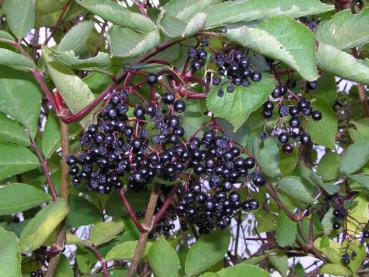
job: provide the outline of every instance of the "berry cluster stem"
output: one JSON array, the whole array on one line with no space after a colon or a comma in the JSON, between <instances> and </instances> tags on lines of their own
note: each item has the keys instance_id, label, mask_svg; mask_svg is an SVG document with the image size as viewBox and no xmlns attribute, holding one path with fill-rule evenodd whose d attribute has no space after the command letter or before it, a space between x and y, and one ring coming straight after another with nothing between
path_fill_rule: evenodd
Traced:
<instances>
[{"instance_id":1,"label":"berry cluster stem","mask_svg":"<svg viewBox=\"0 0 369 277\"><path fill-rule=\"evenodd\" d=\"M95 256L100 263L101 265L102 272L104 273L104 277L108 277L110 276L107 268L107 264L105 260L103 258L95 245L90 246L92 247L88 247L88 248Z\"/></svg>"},{"instance_id":2,"label":"berry cluster stem","mask_svg":"<svg viewBox=\"0 0 369 277\"><path fill-rule=\"evenodd\" d=\"M118 193L121 200L123 204L127 210L130 217L136 226L140 233L143 233L147 231L142 225L137 218L134 211L133 210L128 200L125 196L124 192L121 190L119 190Z\"/></svg>"}]
</instances>

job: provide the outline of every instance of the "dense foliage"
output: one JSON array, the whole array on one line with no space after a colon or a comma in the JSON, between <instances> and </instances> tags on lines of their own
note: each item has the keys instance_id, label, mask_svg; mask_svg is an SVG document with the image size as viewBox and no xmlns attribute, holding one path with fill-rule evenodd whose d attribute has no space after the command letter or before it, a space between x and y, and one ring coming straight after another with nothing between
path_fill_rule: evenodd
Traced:
<instances>
[{"instance_id":1,"label":"dense foliage","mask_svg":"<svg viewBox=\"0 0 369 277\"><path fill-rule=\"evenodd\" d=\"M191 276L214 277L231 276L369 276L369 105L367 96L369 81L369 2L358 0L242 0L238 1L200 0L121 1L115 0L5 0L1 2L0 65L0 276L156 276L160 277Z\"/></svg>"}]
</instances>

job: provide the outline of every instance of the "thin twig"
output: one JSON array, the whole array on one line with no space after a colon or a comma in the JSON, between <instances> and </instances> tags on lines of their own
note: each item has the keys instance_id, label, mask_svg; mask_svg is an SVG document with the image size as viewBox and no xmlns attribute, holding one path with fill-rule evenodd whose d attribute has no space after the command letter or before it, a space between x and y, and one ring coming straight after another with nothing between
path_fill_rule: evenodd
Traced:
<instances>
[{"instance_id":1,"label":"thin twig","mask_svg":"<svg viewBox=\"0 0 369 277\"><path fill-rule=\"evenodd\" d=\"M147 229L144 228L137 218L135 213L131 207L131 206L128 200L125 196L124 191L120 190L119 189L118 194L123 204L127 210L130 217L138 229L141 233L147 232Z\"/></svg>"},{"instance_id":2,"label":"thin twig","mask_svg":"<svg viewBox=\"0 0 369 277\"><path fill-rule=\"evenodd\" d=\"M168 208L171 204L176 192L178 188L178 185L174 185L169 194L165 200L162 206L158 212L154 217L154 221L153 223L154 225L158 223L167 210Z\"/></svg>"},{"instance_id":3,"label":"thin twig","mask_svg":"<svg viewBox=\"0 0 369 277\"><path fill-rule=\"evenodd\" d=\"M101 255L98 250L96 246L94 245L93 245L89 247L86 247L93 253L100 263L101 264L101 268L103 272L105 277L109 277L110 276L107 268L107 264L105 260Z\"/></svg>"}]
</instances>

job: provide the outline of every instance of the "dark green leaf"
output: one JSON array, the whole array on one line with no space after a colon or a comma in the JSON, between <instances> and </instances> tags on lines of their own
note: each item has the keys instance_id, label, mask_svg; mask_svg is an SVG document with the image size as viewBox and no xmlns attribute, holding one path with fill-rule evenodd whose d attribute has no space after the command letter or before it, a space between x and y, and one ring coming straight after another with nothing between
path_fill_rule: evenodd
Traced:
<instances>
[{"instance_id":1,"label":"dark green leaf","mask_svg":"<svg viewBox=\"0 0 369 277\"><path fill-rule=\"evenodd\" d=\"M89 37L94 27L94 22L90 21L83 21L71 28L65 35L60 42L57 49L60 51L73 51L76 53L80 51L86 44Z\"/></svg>"},{"instance_id":2,"label":"dark green leaf","mask_svg":"<svg viewBox=\"0 0 369 277\"><path fill-rule=\"evenodd\" d=\"M277 242L281 247L292 246L294 245L296 239L297 233L297 223L288 218L288 217L282 210L279 214L277 221L276 238Z\"/></svg>"},{"instance_id":3,"label":"dark green leaf","mask_svg":"<svg viewBox=\"0 0 369 277\"><path fill-rule=\"evenodd\" d=\"M185 130L185 136L186 138L190 138L209 118L203 114L205 112L203 108L205 105L204 100L190 100L186 101L186 108L185 112L180 116L182 125ZM201 135L203 131L201 131L197 134Z\"/></svg>"},{"instance_id":4,"label":"dark green leaf","mask_svg":"<svg viewBox=\"0 0 369 277\"><path fill-rule=\"evenodd\" d=\"M342 157L340 168L341 173L348 175L353 173L359 170L360 169L368 162L369 158L369 143L354 143L348 147Z\"/></svg>"},{"instance_id":5,"label":"dark green leaf","mask_svg":"<svg viewBox=\"0 0 369 277\"><path fill-rule=\"evenodd\" d=\"M150 248L148 258L150 266L156 276L161 277L178 277L179 261L176 251L173 248L165 239L161 237L161 238L154 243Z\"/></svg>"},{"instance_id":6,"label":"dark green leaf","mask_svg":"<svg viewBox=\"0 0 369 277\"><path fill-rule=\"evenodd\" d=\"M57 148L60 144L61 139L60 130L60 125L58 119L57 120L53 114L49 114L45 127L45 129L42 138L42 148L45 158L49 159L56 150Z\"/></svg>"},{"instance_id":7,"label":"dark green leaf","mask_svg":"<svg viewBox=\"0 0 369 277\"><path fill-rule=\"evenodd\" d=\"M36 156L28 149L22 146L17 145L8 143L0 143L0 180L1 180L10 176L21 173L26 172L39 166L39 162Z\"/></svg>"},{"instance_id":8,"label":"dark green leaf","mask_svg":"<svg viewBox=\"0 0 369 277\"><path fill-rule=\"evenodd\" d=\"M0 252L0 276L4 276L15 277L22 276L21 269L21 255L18 244L18 239L14 233L4 230L0 225L0 247L1 251Z\"/></svg>"},{"instance_id":9,"label":"dark green leaf","mask_svg":"<svg viewBox=\"0 0 369 277\"><path fill-rule=\"evenodd\" d=\"M31 0L6 0L3 5L3 6L9 27L13 34L20 40L33 28L35 21L35 1Z\"/></svg>"},{"instance_id":10,"label":"dark green leaf","mask_svg":"<svg viewBox=\"0 0 369 277\"><path fill-rule=\"evenodd\" d=\"M222 270L218 272L216 276L223 277L243 277L247 276L258 277L270 277L271 275L267 272L259 267L254 265L244 264L237 264L239 265L232 266Z\"/></svg>"},{"instance_id":11,"label":"dark green leaf","mask_svg":"<svg viewBox=\"0 0 369 277\"><path fill-rule=\"evenodd\" d=\"M252 83L251 86L246 88L241 86L236 87L233 93L225 93L224 97L219 97L217 94L219 87L215 86L212 87L207 98L207 106L209 110L213 112L216 117L224 118L232 124L236 132L248 118L252 112L256 111L266 100L275 86L274 81L268 74L264 74L261 81L257 83Z\"/></svg>"},{"instance_id":12,"label":"dark green leaf","mask_svg":"<svg viewBox=\"0 0 369 277\"><path fill-rule=\"evenodd\" d=\"M325 181L335 180L338 177L339 173L339 169L340 165L341 157L335 153L330 151L327 151L320 161L317 168L317 172L323 179Z\"/></svg>"},{"instance_id":13,"label":"dark green leaf","mask_svg":"<svg viewBox=\"0 0 369 277\"><path fill-rule=\"evenodd\" d=\"M47 194L39 189L37 189L33 186L21 183L14 183L4 186L0 186L0 215L16 213L32 208L39 205L44 202L52 200L51 199L50 195Z\"/></svg>"},{"instance_id":14,"label":"dark green leaf","mask_svg":"<svg viewBox=\"0 0 369 277\"><path fill-rule=\"evenodd\" d=\"M315 203L315 200L314 200L309 192L303 184L300 178L295 176L286 176L288 177L284 177L278 181L278 189L281 189L294 198L299 200L305 203L311 204Z\"/></svg>"},{"instance_id":15,"label":"dark green leaf","mask_svg":"<svg viewBox=\"0 0 369 277\"><path fill-rule=\"evenodd\" d=\"M30 146L30 140L24 128L15 121L10 119L4 115L5 114L0 113L0 120L1 124L0 133L0 142L9 142L18 144L26 146Z\"/></svg>"},{"instance_id":16,"label":"dark green leaf","mask_svg":"<svg viewBox=\"0 0 369 277\"><path fill-rule=\"evenodd\" d=\"M260 147L255 147L254 150L254 155L260 166L261 170L264 174L272 179L274 179L278 178L281 174L281 172L278 166L279 162L279 158L278 147L274 140L270 138L269 138L265 140L260 144Z\"/></svg>"},{"instance_id":17,"label":"dark green leaf","mask_svg":"<svg viewBox=\"0 0 369 277\"><path fill-rule=\"evenodd\" d=\"M83 225L95 224L100 221L102 217L101 213L94 204L87 200L83 197L71 196L69 201L70 205L71 211L67 218L67 225L71 227L79 227Z\"/></svg>"},{"instance_id":18,"label":"dark green leaf","mask_svg":"<svg viewBox=\"0 0 369 277\"><path fill-rule=\"evenodd\" d=\"M287 277L287 274L289 269L288 258L286 254L285 255L283 251L279 251L279 252L269 255L268 258L269 262L277 269L282 276L283 277ZM277 231L278 233L278 228Z\"/></svg>"}]
</instances>

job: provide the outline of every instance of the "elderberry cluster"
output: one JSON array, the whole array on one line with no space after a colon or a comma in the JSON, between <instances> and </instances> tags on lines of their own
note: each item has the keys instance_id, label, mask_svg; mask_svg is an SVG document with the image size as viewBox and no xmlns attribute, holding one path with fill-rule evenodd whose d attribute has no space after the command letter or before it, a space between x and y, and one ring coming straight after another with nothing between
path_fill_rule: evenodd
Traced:
<instances>
[{"instance_id":1,"label":"elderberry cluster","mask_svg":"<svg viewBox=\"0 0 369 277\"><path fill-rule=\"evenodd\" d=\"M181 141L184 131L177 114L185 111L185 102L180 99L176 100L175 94L169 92L165 93L159 101L142 105L138 104L132 109L126 103L127 91L123 90L112 95L110 100L97 117L97 124L91 124L81 137L82 152L77 156L70 155L67 160L73 184L77 185L82 182L86 184L88 189L103 193L110 193L113 188L119 189L123 187L122 177L127 177L127 189L137 191L146 189L148 183L156 177L168 181L174 181L185 168L189 158L189 154ZM149 129L153 129L151 133L147 133Z\"/></svg>"},{"instance_id":2,"label":"elderberry cluster","mask_svg":"<svg viewBox=\"0 0 369 277\"><path fill-rule=\"evenodd\" d=\"M199 71L204 65L206 61L208 54L204 47L208 46L209 42L207 38L204 38L198 46L194 48L190 48L188 51L188 57L191 62L191 69L194 71Z\"/></svg>"},{"instance_id":3,"label":"elderberry cluster","mask_svg":"<svg viewBox=\"0 0 369 277\"><path fill-rule=\"evenodd\" d=\"M333 222L333 227L336 231L337 230L341 227L341 223L342 221L345 217L347 213L346 209L342 207L338 207L334 209L333 214L334 217Z\"/></svg>"},{"instance_id":4,"label":"elderberry cluster","mask_svg":"<svg viewBox=\"0 0 369 277\"><path fill-rule=\"evenodd\" d=\"M224 91L223 87L226 87L226 92L231 93L233 92L236 86L241 86L246 87L250 86L252 80L254 82L258 82L261 80L262 76L260 72L254 70L246 54L242 51L234 48L230 48L211 56L210 61L215 63L217 67L217 72L212 80L212 84L216 86L220 85L218 92L218 96L221 97L224 95Z\"/></svg>"},{"instance_id":5,"label":"elderberry cluster","mask_svg":"<svg viewBox=\"0 0 369 277\"><path fill-rule=\"evenodd\" d=\"M312 108L309 100L300 95L289 94L287 86L276 86L272 92L270 98L263 106L263 115L265 119L272 118L274 109L278 109L278 113L279 119L272 133L274 135L278 136L279 142L283 145L282 149L284 153L288 154L293 153L294 143L298 143L307 144L311 143L311 138L304 128L306 121L309 116L315 121L319 121L323 118L321 112Z\"/></svg>"},{"instance_id":6,"label":"elderberry cluster","mask_svg":"<svg viewBox=\"0 0 369 277\"><path fill-rule=\"evenodd\" d=\"M202 139L194 138L189 141L187 145L191 158L190 164L193 169L195 174L192 179L188 182L187 187L180 189L179 194L179 200L177 204L177 210L180 220L182 229L187 229L187 224L195 225L198 229L200 233L206 233L216 227L223 228L227 227L231 222L233 215L241 209L248 211L258 209L258 202L254 199L247 200L242 203L236 184L245 183L248 176L248 171L255 167L255 162L254 158L241 156L241 149L233 145L229 137L222 135L217 135L215 131L210 130L205 132ZM254 171L251 175L251 181L254 185L261 186L265 184L265 178L259 173Z\"/></svg>"}]
</instances>

